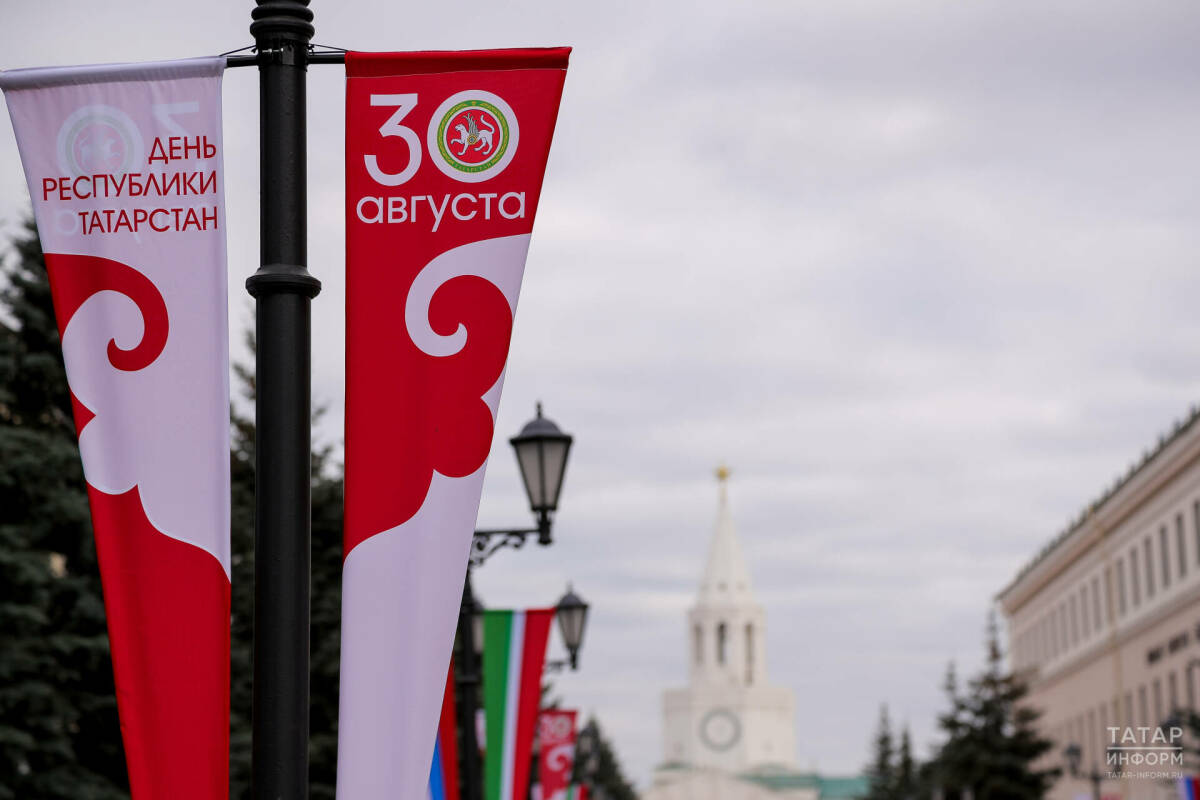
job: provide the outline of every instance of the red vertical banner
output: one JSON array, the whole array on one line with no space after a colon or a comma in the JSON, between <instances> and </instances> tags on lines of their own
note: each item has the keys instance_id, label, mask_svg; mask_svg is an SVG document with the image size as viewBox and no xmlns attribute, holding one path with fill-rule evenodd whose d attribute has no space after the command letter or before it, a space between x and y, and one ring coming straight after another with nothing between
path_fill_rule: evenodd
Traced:
<instances>
[{"instance_id":1,"label":"red vertical banner","mask_svg":"<svg viewBox=\"0 0 1200 800\"><path fill-rule=\"evenodd\" d=\"M112 656L117 702L133 800L219 800L228 796L230 650L230 485L227 290L221 107L221 83L225 60L219 57L165 62L12 70L0 75L25 170L50 281L91 509Z\"/></svg>"},{"instance_id":2,"label":"red vertical banner","mask_svg":"<svg viewBox=\"0 0 1200 800\"><path fill-rule=\"evenodd\" d=\"M538 731L539 761L539 782L541 800L566 800L574 764L576 731L576 710L543 710L539 716Z\"/></svg>"},{"instance_id":3,"label":"red vertical banner","mask_svg":"<svg viewBox=\"0 0 1200 800\"><path fill-rule=\"evenodd\" d=\"M565 76L569 48L441 53L347 54L346 136L347 303L346 382L346 480L338 795L343 800L418 800L424 796L446 667L449 658L522 277Z\"/></svg>"},{"instance_id":4,"label":"red vertical banner","mask_svg":"<svg viewBox=\"0 0 1200 800\"><path fill-rule=\"evenodd\" d=\"M458 738L455 696L455 669L453 659L448 670L429 781L429 800L461 800L458 782Z\"/></svg>"}]
</instances>

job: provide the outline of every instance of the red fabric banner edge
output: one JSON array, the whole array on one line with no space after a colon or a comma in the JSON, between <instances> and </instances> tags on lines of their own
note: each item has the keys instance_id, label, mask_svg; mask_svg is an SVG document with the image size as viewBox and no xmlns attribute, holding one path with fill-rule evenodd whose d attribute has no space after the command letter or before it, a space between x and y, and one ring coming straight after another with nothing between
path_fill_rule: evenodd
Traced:
<instances>
[{"instance_id":1,"label":"red fabric banner edge","mask_svg":"<svg viewBox=\"0 0 1200 800\"><path fill-rule=\"evenodd\" d=\"M434 51L379 53L347 52L345 60L347 77L382 77L466 71L531 69L566 69L572 47L548 47L544 48L514 48L490 50Z\"/></svg>"}]
</instances>

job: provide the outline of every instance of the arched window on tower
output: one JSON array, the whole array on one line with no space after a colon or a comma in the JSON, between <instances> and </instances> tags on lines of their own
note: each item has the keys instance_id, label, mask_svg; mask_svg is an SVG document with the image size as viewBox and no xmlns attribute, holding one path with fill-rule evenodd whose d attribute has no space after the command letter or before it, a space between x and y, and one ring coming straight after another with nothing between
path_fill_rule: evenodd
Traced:
<instances>
[{"instance_id":1,"label":"arched window on tower","mask_svg":"<svg viewBox=\"0 0 1200 800\"><path fill-rule=\"evenodd\" d=\"M694 628L693 639L694 637L694 656L695 662L698 666L703 664L703 641L702 628L698 623Z\"/></svg>"},{"instance_id":2,"label":"arched window on tower","mask_svg":"<svg viewBox=\"0 0 1200 800\"><path fill-rule=\"evenodd\" d=\"M745 641L746 663L745 682L747 686L753 684L754 666L754 644L753 627L752 623L747 623L745 627Z\"/></svg>"},{"instance_id":3,"label":"arched window on tower","mask_svg":"<svg viewBox=\"0 0 1200 800\"><path fill-rule=\"evenodd\" d=\"M718 664L722 665L726 665L727 635L726 623L722 622L717 625L716 634L717 660Z\"/></svg>"}]
</instances>

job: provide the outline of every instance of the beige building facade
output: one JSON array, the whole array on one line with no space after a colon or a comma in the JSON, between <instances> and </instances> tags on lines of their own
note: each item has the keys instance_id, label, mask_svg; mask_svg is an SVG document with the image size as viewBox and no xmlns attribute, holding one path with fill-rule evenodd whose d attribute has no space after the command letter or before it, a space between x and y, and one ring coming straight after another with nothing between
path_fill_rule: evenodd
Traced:
<instances>
[{"instance_id":1,"label":"beige building facade","mask_svg":"<svg viewBox=\"0 0 1200 800\"><path fill-rule=\"evenodd\" d=\"M1196 706L1200 681L1200 425L1194 412L1037 556L997 597L1007 620L1011 666L1029 681L1029 704L1043 712L1038 726L1056 743L1048 762L1066 767L1065 749L1072 744L1081 750L1079 777L1064 774L1050 796L1055 800L1092 796L1091 772L1100 774L1103 797L1136 800L1164 800L1177 797L1175 778L1186 771L1181 765L1179 724L1171 715Z\"/></svg>"}]
</instances>

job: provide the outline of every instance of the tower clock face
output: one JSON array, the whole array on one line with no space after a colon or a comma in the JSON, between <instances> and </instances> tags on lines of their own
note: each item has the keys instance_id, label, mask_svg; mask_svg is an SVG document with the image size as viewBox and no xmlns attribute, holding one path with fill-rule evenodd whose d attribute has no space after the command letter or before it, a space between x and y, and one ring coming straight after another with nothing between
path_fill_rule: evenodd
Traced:
<instances>
[{"instance_id":1,"label":"tower clock face","mask_svg":"<svg viewBox=\"0 0 1200 800\"><path fill-rule=\"evenodd\" d=\"M737 716L729 710L724 708L715 708L706 713L700 721L699 734L701 741L709 748L715 751L726 751L733 747L741 737L741 724Z\"/></svg>"}]
</instances>

